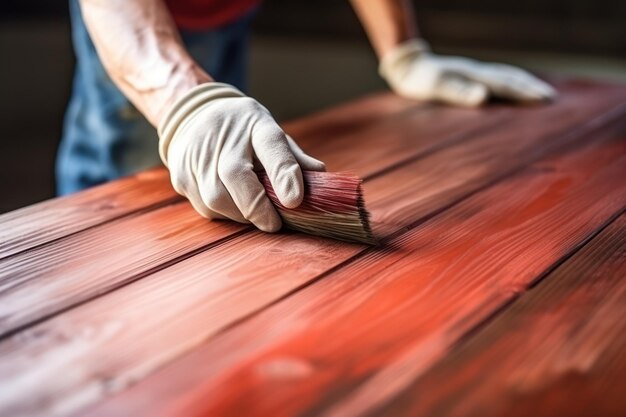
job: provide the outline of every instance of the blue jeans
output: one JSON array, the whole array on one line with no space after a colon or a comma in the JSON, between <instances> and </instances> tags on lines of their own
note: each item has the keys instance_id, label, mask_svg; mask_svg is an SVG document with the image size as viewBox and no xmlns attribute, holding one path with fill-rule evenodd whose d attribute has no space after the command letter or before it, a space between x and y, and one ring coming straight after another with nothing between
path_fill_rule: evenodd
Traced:
<instances>
[{"instance_id":1,"label":"blue jeans","mask_svg":"<svg viewBox=\"0 0 626 417\"><path fill-rule=\"evenodd\" d=\"M65 116L62 137L56 163L57 193L61 196L160 164L156 131L128 100L113 83L105 71L88 34L79 7L78 0L70 0L73 44L76 56L76 65L71 96ZM220 28L203 31L181 31L182 38L191 56L216 80L232 84L245 91L249 25L254 13L251 13L238 21Z\"/></svg>"}]
</instances>

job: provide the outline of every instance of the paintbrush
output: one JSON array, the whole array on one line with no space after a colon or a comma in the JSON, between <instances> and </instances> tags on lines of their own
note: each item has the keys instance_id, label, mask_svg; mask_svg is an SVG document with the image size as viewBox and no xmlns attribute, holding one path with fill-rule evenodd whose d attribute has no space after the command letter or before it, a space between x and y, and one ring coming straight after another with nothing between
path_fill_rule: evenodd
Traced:
<instances>
[{"instance_id":1,"label":"paintbrush","mask_svg":"<svg viewBox=\"0 0 626 417\"><path fill-rule=\"evenodd\" d=\"M327 237L345 241L375 244L376 240L373 236L369 222L369 214L365 207L361 186L362 181L358 176L347 173L341 173L303 171L305 190L303 202L296 209L289 209L283 206L278 199L265 172L257 173L270 199L275 206L283 221L284 225L291 229L309 234Z\"/></svg>"}]
</instances>

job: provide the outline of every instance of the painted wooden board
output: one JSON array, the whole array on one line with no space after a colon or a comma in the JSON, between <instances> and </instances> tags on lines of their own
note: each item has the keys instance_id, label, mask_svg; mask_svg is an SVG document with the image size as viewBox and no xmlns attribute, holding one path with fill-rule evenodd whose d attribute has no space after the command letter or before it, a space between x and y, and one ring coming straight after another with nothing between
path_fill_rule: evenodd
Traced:
<instances>
[{"instance_id":1,"label":"painted wooden board","mask_svg":"<svg viewBox=\"0 0 626 417\"><path fill-rule=\"evenodd\" d=\"M376 98L312 117L286 127L310 153L327 161L330 168L347 167L366 177L366 197L383 234L394 238L390 245L371 253L363 247L293 234L268 236L233 224L203 223L185 204L164 200L50 240L45 239L0 261L0 271L8 272L0 281L0 324L10 335L0 347L0 415L65 415L109 397L173 362L171 369L184 369L195 355L210 355L233 336L250 334L249 324L266 315L261 310L284 312L280 333L262 321L271 334L303 336L295 345L307 346L307 326L314 325L307 316L292 320L291 311L310 304L302 297L314 288L327 288L327 301L341 312L343 303L327 282L335 282L349 272L358 280L364 272L354 266L372 262L406 269L395 247L413 253L411 235L442 216L459 225L484 211L483 206L461 216L456 209L500 186L496 184L538 158L590 142L607 143L623 126L598 130L623 116L626 88L583 82L560 82L563 94L554 106L518 108L503 105L476 111L417 105L387 96L380 100L383 117L376 118ZM154 382L168 373L157 373L99 410L151 415L159 403L165 412L198 411L194 399L219 378L230 378L246 364L232 362L233 358L256 361L258 351L234 350L220 358L234 369L199 367L183 377L175 372L171 384ZM260 390L266 389L264 382L281 385L294 376L293 392L301 393L302 375L318 375L301 361L286 357L262 366ZM607 203L593 216L586 210L580 220L559 224L559 228L578 227L572 237L562 233L559 247L573 250L583 237L618 201L620 186L597 198L594 204ZM367 385L367 377L357 383L340 385L321 380L319 394L333 397L299 410L313 415L336 407L350 407L351 396ZM248 388L256 402L255 374L218 402L206 406L220 408ZM577 178L549 203L564 204L559 198L570 198L582 179ZM539 164L529 177L550 178L553 163L561 169L557 159L547 168ZM143 401L169 387L153 408ZM264 335L251 349L263 349L267 340ZM228 412L235 413L247 403L239 401ZM598 182L596 171L581 171ZM535 261L548 262L555 250ZM507 196L503 205L510 204L516 196ZM486 234L495 231L484 222ZM613 150L614 159L624 150ZM471 323L474 311L465 318Z\"/></svg>"},{"instance_id":2,"label":"painted wooden board","mask_svg":"<svg viewBox=\"0 0 626 417\"><path fill-rule=\"evenodd\" d=\"M376 414L397 417L408 416L568 416L626 416L626 354L626 233L626 215L622 214L589 243L501 314L497 316L434 367L396 399Z\"/></svg>"},{"instance_id":3,"label":"painted wooden board","mask_svg":"<svg viewBox=\"0 0 626 417\"><path fill-rule=\"evenodd\" d=\"M513 117L510 109L505 131L493 128L486 133L476 121L482 119L482 112L465 112L440 108L437 125L445 128L428 129L428 122L419 115L406 114L407 119L396 117L395 122L403 122L405 129L397 129L382 122L372 128L387 127L388 138L380 147L393 146L396 165L382 166L383 160L358 168L362 176L370 177L381 171L385 174L365 184L365 192L376 223L390 222L391 226L381 224L378 230L382 235L391 233L441 209L538 156L574 140L584 138L587 131L621 114L624 100L595 94L593 86L581 86L573 82L565 85L561 101L555 106L543 108L533 107L518 109L518 117ZM0 262L0 336L7 334L157 271L244 230L241 226L219 222L210 224L196 215L186 203L126 218L70 237L60 245L47 245ZM337 142L345 144L322 155L331 159L336 155L352 154L352 146L337 134ZM454 125L462 117L470 117L463 126L468 126L464 143L459 140ZM401 152L409 148L406 132L415 132L412 152ZM360 138L373 147L378 133ZM408 155L421 153L425 158L406 163ZM499 108L489 122L501 121ZM395 200L394 208L377 206ZM525 132L528 125L541 127ZM548 123L553 120L563 120L562 124ZM389 158L383 161L393 165L394 159ZM584 101L588 106L582 109L580 103ZM388 187L387 183L397 184L395 188ZM33 307L23 309L24 303Z\"/></svg>"},{"instance_id":4,"label":"painted wooden board","mask_svg":"<svg viewBox=\"0 0 626 417\"><path fill-rule=\"evenodd\" d=\"M94 411L93 415L135 415L140 412L155 416L170 415L305 415L352 416L371 412L400 393L467 332L516 297L554 265L572 253L626 207L626 132L622 123L617 130L608 130L589 145L535 164L512 177L473 196L393 240L386 248L369 252L250 319L235 326Z\"/></svg>"}]
</instances>

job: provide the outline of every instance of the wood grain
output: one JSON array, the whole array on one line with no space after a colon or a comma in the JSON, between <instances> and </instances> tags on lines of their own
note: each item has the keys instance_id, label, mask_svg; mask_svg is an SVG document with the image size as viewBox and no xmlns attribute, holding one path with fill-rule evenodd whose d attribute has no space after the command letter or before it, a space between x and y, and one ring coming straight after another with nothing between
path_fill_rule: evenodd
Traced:
<instances>
[{"instance_id":1,"label":"wood grain","mask_svg":"<svg viewBox=\"0 0 626 417\"><path fill-rule=\"evenodd\" d=\"M451 204L496 180L554 151L577 145L604 124L620 118L626 113L626 102L604 107L585 96L563 94L558 105L551 108L530 108L518 109L515 117L499 128L480 133L463 143L445 148L440 151L408 163L404 166L388 172L381 176L365 182L364 192L374 222L402 226L407 226L434 212ZM610 129L602 135L613 135L619 127Z\"/></svg>"},{"instance_id":2,"label":"wood grain","mask_svg":"<svg viewBox=\"0 0 626 417\"><path fill-rule=\"evenodd\" d=\"M331 138L337 135L353 134L360 129L368 130L380 121L395 117L408 112L412 113L425 110L434 106L401 98L394 94L387 92L368 95L347 103L342 103L295 120L289 121L283 124L283 128L301 144L308 145Z\"/></svg>"},{"instance_id":3,"label":"wood grain","mask_svg":"<svg viewBox=\"0 0 626 417\"><path fill-rule=\"evenodd\" d=\"M126 284L192 255L199 250L204 250L245 230L249 227L235 222L218 221L210 222L194 213L186 202L179 202L136 216L131 216L111 222L104 227L90 229L69 238L60 245L28 251L0 263L0 338L30 323L38 321Z\"/></svg>"},{"instance_id":4,"label":"wood grain","mask_svg":"<svg viewBox=\"0 0 626 417\"><path fill-rule=\"evenodd\" d=\"M169 178L164 170L154 169L82 192L71 196L50 200L1 215L0 216L0 259L10 256L106 222L143 209L147 207L156 207L164 201L171 201L178 197L169 184Z\"/></svg>"},{"instance_id":5,"label":"wood grain","mask_svg":"<svg viewBox=\"0 0 626 417\"><path fill-rule=\"evenodd\" d=\"M455 202L497 178L560 146L584 138L585 132L622 111L618 97L597 94L595 86L570 82L564 86L563 97L558 105L545 108L533 107L518 109L514 118L510 110L495 109L489 123L508 121L506 130L495 129L485 132L478 123L485 117L484 111L472 112L439 108L417 114L406 112L389 123L382 121L371 126L375 133L361 135L360 139L363 152L376 155L376 147L388 157L357 169L362 176L371 177L383 171L384 175L364 184L368 205L372 209L379 234L383 236L396 231ZM243 230L235 225L226 226L219 222L209 226L186 203L122 219L110 224L72 236L57 245L46 245L0 262L0 337L105 293L179 261L198 251ZM321 147L320 154L338 163L342 155L351 154L355 138L338 134L327 143L338 143L342 146ZM391 170L409 156L421 155L426 157ZM379 128L389 133L381 143ZM435 128L431 127L433 114L438 122ZM526 126L541 126L528 132ZM329 113L321 119L334 120ZM465 135L466 142L459 141L459 135ZM404 128L397 130L397 123L402 123ZM550 122L554 120L564 120L559 124ZM389 201L397 202L389 207Z\"/></svg>"},{"instance_id":6,"label":"wood grain","mask_svg":"<svg viewBox=\"0 0 626 417\"><path fill-rule=\"evenodd\" d=\"M178 415L264 415L281 416L304 415L353 416L368 412L393 398L424 372L467 332L519 294L560 259L567 256L626 206L626 143L623 124L619 131L598 140L584 148L538 163L507 180L473 196L422 225L393 240L386 248L372 251L241 324L218 336L121 395L94 410L93 415L134 415L141 413L157 416Z\"/></svg>"},{"instance_id":7,"label":"wood grain","mask_svg":"<svg viewBox=\"0 0 626 417\"><path fill-rule=\"evenodd\" d=\"M464 343L453 351L396 399L373 415L402 416L592 416L626 416L626 402L623 397L626 390L626 320L626 215L623 214L577 253Z\"/></svg>"},{"instance_id":8,"label":"wood grain","mask_svg":"<svg viewBox=\"0 0 626 417\"><path fill-rule=\"evenodd\" d=\"M515 118L516 112L512 108L500 105L487 109L466 109L433 107L419 108L396 115L369 127L366 132L353 130L342 133L333 133L328 125L321 131L326 135L319 139L318 132L310 139L305 134L297 137L305 151L325 161L328 171L350 171L366 179L371 176L379 174L396 165L417 159L423 155L462 141L492 129ZM585 89L571 88L573 95L580 94L585 96ZM603 107L609 97L603 97L595 102ZM623 97L618 94L613 97L618 104Z\"/></svg>"},{"instance_id":9,"label":"wood grain","mask_svg":"<svg viewBox=\"0 0 626 417\"><path fill-rule=\"evenodd\" d=\"M81 406L89 404L138 380L172 358L200 343L223 327L288 293L303 283L321 274L362 250L362 246L301 235L266 235L260 232L254 232L196 255L193 262L182 262L127 286L8 338L0 346L0 415L21 416L67 415ZM34 359L38 366L28 366Z\"/></svg>"}]
</instances>

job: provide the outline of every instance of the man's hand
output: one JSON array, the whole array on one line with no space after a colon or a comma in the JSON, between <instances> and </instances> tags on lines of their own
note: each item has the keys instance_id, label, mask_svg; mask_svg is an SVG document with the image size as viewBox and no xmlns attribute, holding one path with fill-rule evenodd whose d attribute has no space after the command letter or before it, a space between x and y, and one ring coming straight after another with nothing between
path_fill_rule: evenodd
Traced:
<instances>
[{"instance_id":1,"label":"man's hand","mask_svg":"<svg viewBox=\"0 0 626 417\"><path fill-rule=\"evenodd\" d=\"M264 169L267 173L278 198L285 207L292 208L300 205L304 194L303 179L301 169L322 171L326 168L323 163L305 154L292 139L283 132L266 108L230 85L212 82L197 86L181 97L164 116L159 125L159 149L162 160L169 169L173 186L178 193L187 197L197 212L208 219L227 218L243 223L252 223L261 230L271 232L280 230L281 220L253 169Z\"/></svg>"},{"instance_id":2,"label":"man's hand","mask_svg":"<svg viewBox=\"0 0 626 417\"><path fill-rule=\"evenodd\" d=\"M425 42L414 39L397 46L382 57L380 64L380 73L397 94L413 99L422 100L433 100L455 105L473 107L483 104L490 96L494 96L522 102L536 102L554 98L555 92L552 87L523 70L509 65L482 62L460 57L444 57L432 53Z\"/></svg>"}]
</instances>

